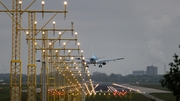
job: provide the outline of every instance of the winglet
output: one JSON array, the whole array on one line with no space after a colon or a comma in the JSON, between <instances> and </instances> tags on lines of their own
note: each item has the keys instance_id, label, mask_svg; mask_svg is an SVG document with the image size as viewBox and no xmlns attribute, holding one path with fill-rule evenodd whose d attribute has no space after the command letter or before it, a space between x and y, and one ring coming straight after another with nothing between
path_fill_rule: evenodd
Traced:
<instances>
[{"instance_id":1,"label":"winglet","mask_svg":"<svg viewBox=\"0 0 180 101\"><path fill-rule=\"evenodd\" d=\"M116 60L121 60L125 58L119 58Z\"/></svg>"}]
</instances>

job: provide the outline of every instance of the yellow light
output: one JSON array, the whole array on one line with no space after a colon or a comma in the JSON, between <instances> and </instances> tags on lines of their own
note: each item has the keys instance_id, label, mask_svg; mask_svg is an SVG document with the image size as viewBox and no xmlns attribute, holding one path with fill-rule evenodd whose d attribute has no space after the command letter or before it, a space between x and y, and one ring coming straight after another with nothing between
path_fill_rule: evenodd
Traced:
<instances>
[{"instance_id":1,"label":"yellow light","mask_svg":"<svg viewBox=\"0 0 180 101\"><path fill-rule=\"evenodd\" d=\"M55 51L58 52L58 50Z\"/></svg>"},{"instance_id":2,"label":"yellow light","mask_svg":"<svg viewBox=\"0 0 180 101\"><path fill-rule=\"evenodd\" d=\"M44 30L43 33L44 34L45 34Z\"/></svg>"},{"instance_id":3,"label":"yellow light","mask_svg":"<svg viewBox=\"0 0 180 101\"><path fill-rule=\"evenodd\" d=\"M45 3L45 1L40 2L44 5Z\"/></svg>"},{"instance_id":4,"label":"yellow light","mask_svg":"<svg viewBox=\"0 0 180 101\"><path fill-rule=\"evenodd\" d=\"M22 4L22 1L20 0L19 3L20 4Z\"/></svg>"},{"instance_id":5,"label":"yellow light","mask_svg":"<svg viewBox=\"0 0 180 101\"><path fill-rule=\"evenodd\" d=\"M60 35L63 33L59 32Z\"/></svg>"},{"instance_id":6,"label":"yellow light","mask_svg":"<svg viewBox=\"0 0 180 101\"><path fill-rule=\"evenodd\" d=\"M75 32L75 36L76 35L79 33Z\"/></svg>"},{"instance_id":7,"label":"yellow light","mask_svg":"<svg viewBox=\"0 0 180 101\"><path fill-rule=\"evenodd\" d=\"M63 44L64 45L66 45L65 41Z\"/></svg>"},{"instance_id":8,"label":"yellow light","mask_svg":"<svg viewBox=\"0 0 180 101\"><path fill-rule=\"evenodd\" d=\"M27 32L26 30L26 34L29 34L28 30Z\"/></svg>"},{"instance_id":9,"label":"yellow light","mask_svg":"<svg viewBox=\"0 0 180 101\"><path fill-rule=\"evenodd\" d=\"M80 45L80 43L77 44Z\"/></svg>"},{"instance_id":10,"label":"yellow light","mask_svg":"<svg viewBox=\"0 0 180 101\"><path fill-rule=\"evenodd\" d=\"M59 58L62 59L62 57Z\"/></svg>"},{"instance_id":11,"label":"yellow light","mask_svg":"<svg viewBox=\"0 0 180 101\"><path fill-rule=\"evenodd\" d=\"M49 45L53 44L51 43L50 41Z\"/></svg>"},{"instance_id":12,"label":"yellow light","mask_svg":"<svg viewBox=\"0 0 180 101\"><path fill-rule=\"evenodd\" d=\"M53 21L53 25L54 24L57 22Z\"/></svg>"},{"instance_id":13,"label":"yellow light","mask_svg":"<svg viewBox=\"0 0 180 101\"><path fill-rule=\"evenodd\" d=\"M37 43L34 44L37 45Z\"/></svg>"},{"instance_id":14,"label":"yellow light","mask_svg":"<svg viewBox=\"0 0 180 101\"><path fill-rule=\"evenodd\" d=\"M45 50L42 51L45 52Z\"/></svg>"},{"instance_id":15,"label":"yellow light","mask_svg":"<svg viewBox=\"0 0 180 101\"><path fill-rule=\"evenodd\" d=\"M64 5L67 5L67 1L64 1Z\"/></svg>"},{"instance_id":16,"label":"yellow light","mask_svg":"<svg viewBox=\"0 0 180 101\"><path fill-rule=\"evenodd\" d=\"M34 24L37 24L37 21L35 21Z\"/></svg>"},{"instance_id":17,"label":"yellow light","mask_svg":"<svg viewBox=\"0 0 180 101\"><path fill-rule=\"evenodd\" d=\"M81 53L83 53L83 50L81 50Z\"/></svg>"},{"instance_id":18,"label":"yellow light","mask_svg":"<svg viewBox=\"0 0 180 101\"><path fill-rule=\"evenodd\" d=\"M71 52L71 50L68 50L68 52Z\"/></svg>"}]
</instances>

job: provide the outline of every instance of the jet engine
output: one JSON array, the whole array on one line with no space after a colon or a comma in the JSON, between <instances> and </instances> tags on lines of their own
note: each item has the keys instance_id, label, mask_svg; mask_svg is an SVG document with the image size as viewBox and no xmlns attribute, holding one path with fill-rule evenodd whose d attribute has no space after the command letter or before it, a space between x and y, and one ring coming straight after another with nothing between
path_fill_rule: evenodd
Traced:
<instances>
[{"instance_id":1,"label":"jet engine","mask_svg":"<svg viewBox=\"0 0 180 101\"><path fill-rule=\"evenodd\" d=\"M104 65L106 65L106 62L101 63Z\"/></svg>"}]
</instances>

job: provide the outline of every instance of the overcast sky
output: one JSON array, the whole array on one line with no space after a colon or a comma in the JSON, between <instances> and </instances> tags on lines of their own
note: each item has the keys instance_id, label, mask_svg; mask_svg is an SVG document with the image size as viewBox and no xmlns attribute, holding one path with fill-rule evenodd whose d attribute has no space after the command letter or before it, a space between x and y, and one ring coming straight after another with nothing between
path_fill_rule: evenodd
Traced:
<instances>
[{"instance_id":1,"label":"overcast sky","mask_svg":"<svg viewBox=\"0 0 180 101\"><path fill-rule=\"evenodd\" d=\"M168 63L173 61L172 55L175 53L180 54L180 50L178 47L180 44L180 0L67 0L68 4L67 7L68 13L65 21L62 14L58 16L54 19L60 27L65 28L70 28L71 21L73 21L75 30L78 32L78 39L81 44L81 49L84 50L85 57L91 57L91 49L93 45L93 51L95 55L101 57L106 57L103 59L110 59L120 57L124 57L126 59L114 62L110 62L102 68L96 66L91 65L89 69L91 73L96 71L103 72L108 74L113 73L118 73L124 75L131 74L133 70L144 70L145 72L147 66L153 65L158 67L158 74L164 74L164 66L166 63L166 70L170 70L169 69ZM8 69L3 72L9 72L10 63L11 57L11 20L6 13L0 13L0 35L1 33L0 40L0 64L2 69L3 65ZM45 0L45 10L63 10L63 0ZM22 51L23 69L23 73L26 73L27 63L27 46L24 33L22 35ZM37 0L36 4L29 9L41 10L41 0ZM23 27L27 28L27 16L25 13L22 23ZM0 0L11 9L11 0ZM33 0L23 0L23 9ZM37 21L41 22L41 13L37 17ZM44 23L50 14L45 15ZM0 5L0 9L3 10L4 9L2 5Z\"/></svg>"}]
</instances>

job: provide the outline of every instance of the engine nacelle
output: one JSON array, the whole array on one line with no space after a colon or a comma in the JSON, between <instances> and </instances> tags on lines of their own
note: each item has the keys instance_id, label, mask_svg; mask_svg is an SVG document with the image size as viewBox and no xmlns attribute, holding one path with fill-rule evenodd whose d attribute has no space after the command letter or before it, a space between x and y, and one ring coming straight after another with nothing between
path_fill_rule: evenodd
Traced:
<instances>
[{"instance_id":1,"label":"engine nacelle","mask_svg":"<svg viewBox=\"0 0 180 101\"><path fill-rule=\"evenodd\" d=\"M87 65L85 66L89 68L89 65Z\"/></svg>"},{"instance_id":2,"label":"engine nacelle","mask_svg":"<svg viewBox=\"0 0 180 101\"><path fill-rule=\"evenodd\" d=\"M106 65L106 62L101 63L104 65Z\"/></svg>"}]
</instances>

